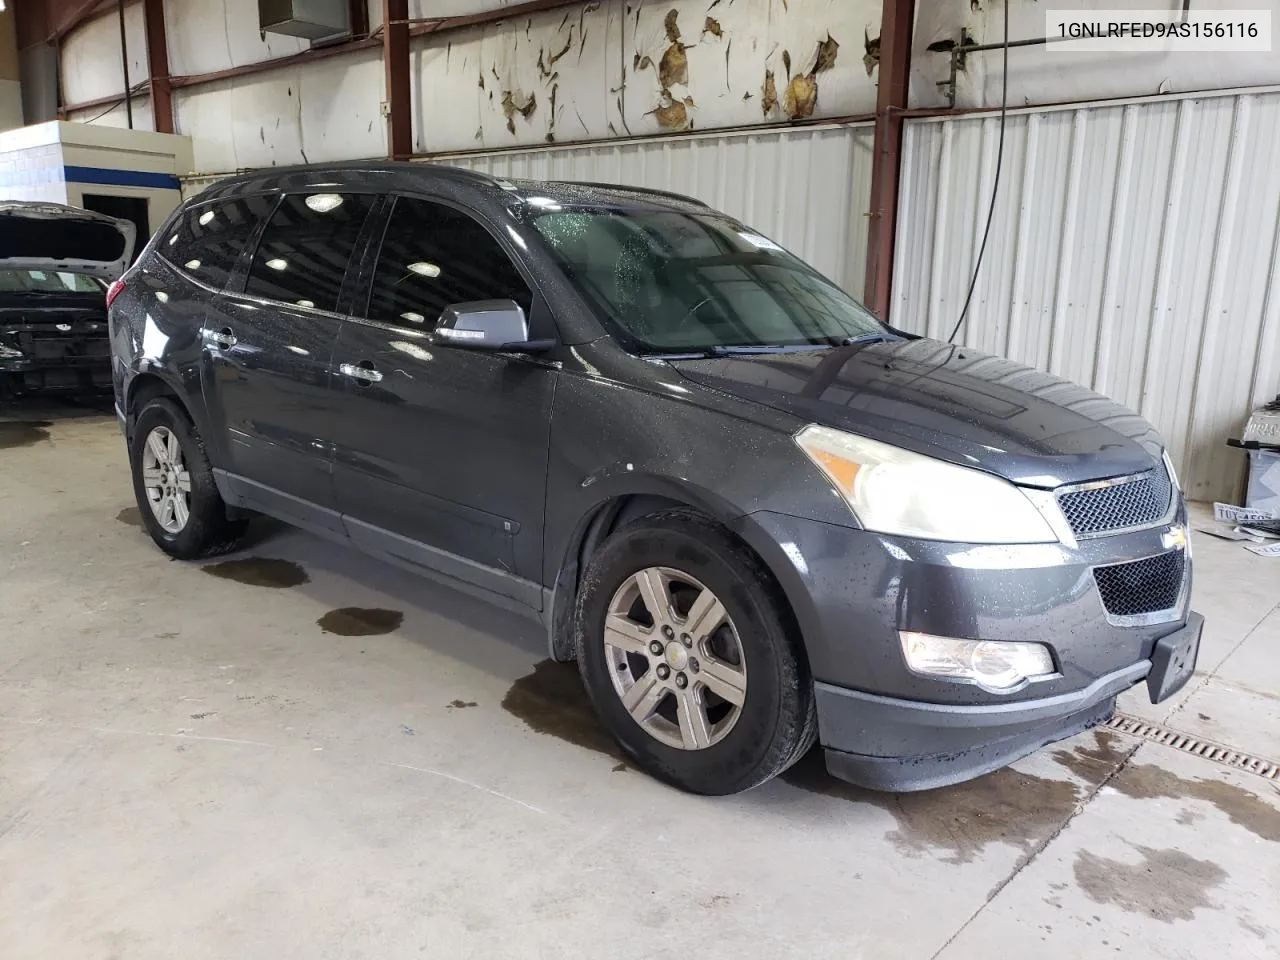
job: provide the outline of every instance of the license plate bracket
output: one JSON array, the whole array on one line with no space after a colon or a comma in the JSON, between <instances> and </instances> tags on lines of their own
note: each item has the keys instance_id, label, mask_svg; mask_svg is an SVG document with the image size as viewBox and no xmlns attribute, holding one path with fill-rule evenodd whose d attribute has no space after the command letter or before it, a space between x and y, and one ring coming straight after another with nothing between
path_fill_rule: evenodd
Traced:
<instances>
[{"instance_id":1,"label":"license plate bracket","mask_svg":"<svg viewBox=\"0 0 1280 960\"><path fill-rule=\"evenodd\" d=\"M1204 622L1203 616L1190 612L1187 624L1179 630L1156 641L1151 657L1151 669L1147 677L1148 692L1152 704L1162 702L1177 693L1188 681L1194 673Z\"/></svg>"}]
</instances>

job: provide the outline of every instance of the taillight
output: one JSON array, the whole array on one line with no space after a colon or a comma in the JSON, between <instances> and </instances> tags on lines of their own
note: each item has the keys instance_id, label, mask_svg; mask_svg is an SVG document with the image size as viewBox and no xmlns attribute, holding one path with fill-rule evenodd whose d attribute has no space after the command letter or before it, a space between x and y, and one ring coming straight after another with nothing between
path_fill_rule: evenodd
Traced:
<instances>
[{"instance_id":1,"label":"taillight","mask_svg":"<svg viewBox=\"0 0 1280 960\"><path fill-rule=\"evenodd\" d=\"M125 283L123 279L118 279L111 283L106 292L105 301L106 307L110 308L113 302L116 298L125 288Z\"/></svg>"}]
</instances>

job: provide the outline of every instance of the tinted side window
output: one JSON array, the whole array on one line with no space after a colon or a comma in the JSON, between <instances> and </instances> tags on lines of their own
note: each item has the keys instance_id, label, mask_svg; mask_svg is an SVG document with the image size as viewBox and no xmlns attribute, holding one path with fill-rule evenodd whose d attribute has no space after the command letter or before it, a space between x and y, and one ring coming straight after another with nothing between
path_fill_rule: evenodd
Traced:
<instances>
[{"instance_id":1,"label":"tinted side window","mask_svg":"<svg viewBox=\"0 0 1280 960\"><path fill-rule=\"evenodd\" d=\"M254 256L246 288L248 294L273 300L331 311L335 310L344 277L362 226L376 199L372 195L317 193L285 196L267 226Z\"/></svg>"},{"instance_id":2,"label":"tinted side window","mask_svg":"<svg viewBox=\"0 0 1280 960\"><path fill-rule=\"evenodd\" d=\"M251 196L194 206L184 212L158 248L165 258L202 282L216 289L224 287L241 253L259 222L269 214L276 201L276 196Z\"/></svg>"},{"instance_id":3,"label":"tinted side window","mask_svg":"<svg viewBox=\"0 0 1280 960\"><path fill-rule=\"evenodd\" d=\"M446 306L464 302L495 299L512 299L529 312L533 295L509 257L490 234L470 216L442 204L413 198L398 198L387 227L372 288L368 317L391 323L410 323L433 327Z\"/></svg>"}]
</instances>

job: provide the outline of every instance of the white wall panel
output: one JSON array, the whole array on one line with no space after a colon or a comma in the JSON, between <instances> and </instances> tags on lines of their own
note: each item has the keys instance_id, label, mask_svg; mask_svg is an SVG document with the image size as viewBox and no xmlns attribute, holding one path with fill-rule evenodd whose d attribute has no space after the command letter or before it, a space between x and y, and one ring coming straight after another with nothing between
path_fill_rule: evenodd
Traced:
<instances>
[{"instance_id":1,"label":"white wall panel","mask_svg":"<svg viewBox=\"0 0 1280 960\"><path fill-rule=\"evenodd\" d=\"M260 33L257 0L164 0L170 67L172 75L186 75L212 72L235 66L289 55L307 49L309 45L306 40L273 33ZM377 22L381 21L381 5L379 1Z\"/></svg>"},{"instance_id":2,"label":"white wall panel","mask_svg":"<svg viewBox=\"0 0 1280 960\"><path fill-rule=\"evenodd\" d=\"M1162 430L1191 498L1231 498L1238 488L1242 459L1223 445L1254 404L1280 394L1280 165L1280 90L1014 112L1009 116L1000 186L990 238L965 328L956 340L1079 381L1138 410ZM892 314L895 325L945 339L958 318L985 223L995 165L998 119L987 115L907 122Z\"/></svg>"},{"instance_id":3,"label":"white wall panel","mask_svg":"<svg viewBox=\"0 0 1280 960\"><path fill-rule=\"evenodd\" d=\"M64 103L77 103L123 93L125 87L121 62L119 22L116 13L94 18L65 37L61 46L61 71L62 99ZM148 79L145 30L142 4L125 6L126 41L130 86L135 86Z\"/></svg>"},{"instance_id":4,"label":"white wall panel","mask_svg":"<svg viewBox=\"0 0 1280 960\"><path fill-rule=\"evenodd\" d=\"M1145 52L1120 54L1068 52L1039 45L1009 50L1009 102L1020 105L1056 103L1160 93L1174 93L1280 83L1280 58L1274 52L1200 53ZM976 43L998 43L1002 40L1005 2L1009 3L1009 36L1013 41L1045 36L1047 10L1157 10L1176 20L1183 6L1180 0L994 0L929 0L917 3L910 100L912 106L944 106L946 101L937 83L949 79L950 53L927 49L937 41L957 41L963 28ZM971 55L958 75L956 105L962 107L998 107L1001 89L1002 51L994 50ZM1231 10L1270 10L1274 32L1280 28L1280 0L1194 0L1193 11L1223 10L1223 20L1231 20Z\"/></svg>"},{"instance_id":5,"label":"white wall panel","mask_svg":"<svg viewBox=\"0 0 1280 960\"><path fill-rule=\"evenodd\" d=\"M229 172L244 168L386 156L386 121L380 116L378 95L370 95L371 86L382 83L381 52L374 49L347 57L324 60L256 76L227 80L174 93L177 130L194 136L196 171Z\"/></svg>"},{"instance_id":6,"label":"white wall panel","mask_svg":"<svg viewBox=\"0 0 1280 960\"><path fill-rule=\"evenodd\" d=\"M69 113L66 118L70 121L125 128L128 126L128 114L124 102L109 107L103 106ZM154 120L149 96L144 95L132 98L132 113L133 129L154 131Z\"/></svg>"},{"instance_id":7,"label":"white wall panel","mask_svg":"<svg viewBox=\"0 0 1280 960\"><path fill-rule=\"evenodd\" d=\"M865 35L879 30L879 3L874 0L741 0L708 8L707 0L674 0L658 5L612 0L515 17L460 32L417 38L412 45L415 151L428 153L529 146L552 142L596 140L782 122L789 118L834 118L870 114L874 109L876 89L861 59ZM788 79L812 74L815 102L787 113ZM766 112L763 89L767 70L773 72L776 100ZM828 59L818 64L819 42L835 40ZM508 95L513 106L526 108L527 114L503 109Z\"/></svg>"},{"instance_id":8,"label":"white wall panel","mask_svg":"<svg viewBox=\"0 0 1280 960\"><path fill-rule=\"evenodd\" d=\"M802 257L853 294L861 297L866 257L866 216L869 201L872 128L868 124L846 125L649 140L449 157L441 161L505 178L559 179L619 183L670 190L693 196L744 221Z\"/></svg>"}]
</instances>

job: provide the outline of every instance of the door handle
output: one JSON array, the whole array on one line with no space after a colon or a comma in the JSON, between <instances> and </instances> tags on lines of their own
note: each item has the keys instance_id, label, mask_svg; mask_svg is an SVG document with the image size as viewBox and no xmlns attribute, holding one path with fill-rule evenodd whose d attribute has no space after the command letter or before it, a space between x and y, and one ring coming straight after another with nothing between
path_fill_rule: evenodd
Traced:
<instances>
[{"instance_id":1,"label":"door handle","mask_svg":"<svg viewBox=\"0 0 1280 960\"><path fill-rule=\"evenodd\" d=\"M379 371L368 361L362 361L358 364L344 363L339 366L339 372L343 375L357 380L366 384L380 382L383 378L383 374Z\"/></svg>"},{"instance_id":2,"label":"door handle","mask_svg":"<svg viewBox=\"0 0 1280 960\"><path fill-rule=\"evenodd\" d=\"M205 330L204 335L206 340L223 348L230 348L236 345L238 340L232 331L230 327L225 327L218 331Z\"/></svg>"}]
</instances>

